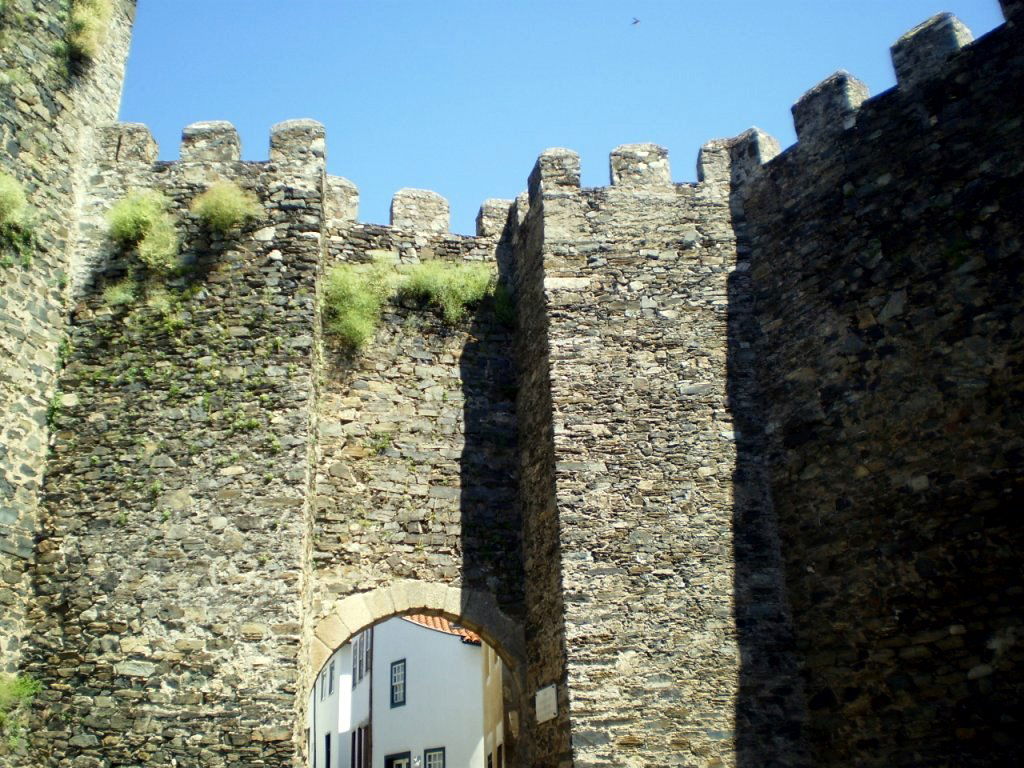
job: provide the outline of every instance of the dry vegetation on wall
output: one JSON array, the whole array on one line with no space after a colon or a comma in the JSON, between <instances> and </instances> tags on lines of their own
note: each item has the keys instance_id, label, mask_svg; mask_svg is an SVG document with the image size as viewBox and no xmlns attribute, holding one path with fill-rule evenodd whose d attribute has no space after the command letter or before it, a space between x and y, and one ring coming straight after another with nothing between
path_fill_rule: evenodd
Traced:
<instances>
[{"instance_id":1,"label":"dry vegetation on wall","mask_svg":"<svg viewBox=\"0 0 1024 768\"><path fill-rule=\"evenodd\" d=\"M224 234L247 221L261 217L263 213L263 209L258 199L254 193L242 189L234 182L218 182L211 186L194 200L190 209L209 231Z\"/></svg>"},{"instance_id":2,"label":"dry vegetation on wall","mask_svg":"<svg viewBox=\"0 0 1024 768\"><path fill-rule=\"evenodd\" d=\"M106 42L109 27L113 14L112 0L73 0L71 8L67 40L69 57L74 61L85 63L95 60L100 54Z\"/></svg>"},{"instance_id":3,"label":"dry vegetation on wall","mask_svg":"<svg viewBox=\"0 0 1024 768\"><path fill-rule=\"evenodd\" d=\"M169 202L165 196L155 190L134 191L113 206L108 217L108 235L124 251L135 249L140 261L149 268L159 271L166 271L174 267L177 262L179 243L173 220L168 212Z\"/></svg>"},{"instance_id":4,"label":"dry vegetation on wall","mask_svg":"<svg viewBox=\"0 0 1024 768\"><path fill-rule=\"evenodd\" d=\"M447 324L456 324L464 318L468 308L495 294L496 278L492 269L486 264L457 264L441 261L426 262L399 270L386 263L378 261L368 265L337 265L328 271L324 293L324 329L343 346L354 351L365 345L373 336L386 303L397 298L416 300L439 311Z\"/></svg>"}]
</instances>

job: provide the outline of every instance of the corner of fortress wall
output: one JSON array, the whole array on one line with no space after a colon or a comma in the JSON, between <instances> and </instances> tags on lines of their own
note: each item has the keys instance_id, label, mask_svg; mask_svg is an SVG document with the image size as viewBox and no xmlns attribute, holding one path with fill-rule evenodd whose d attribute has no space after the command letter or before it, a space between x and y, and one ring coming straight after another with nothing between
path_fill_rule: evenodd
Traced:
<instances>
[{"instance_id":1,"label":"corner of fortress wall","mask_svg":"<svg viewBox=\"0 0 1024 768\"><path fill-rule=\"evenodd\" d=\"M86 195L87 170L94 147L94 128L115 119L135 5L133 0L117 0L101 54L88 66L70 68L61 52L66 30L66 16L50 2L7 4L0 22L5 41L0 59L6 81L0 91L0 146L4 147L0 168L18 179L29 199L37 242L31 253L17 258L5 251L0 269L0 492L0 572L4 572L3 611L0 617L0 673L17 669L27 628L26 609L49 434L46 414L53 404L55 376L61 364L60 351L71 281L79 266L68 242L76 225L75 215Z\"/></svg>"},{"instance_id":2,"label":"corner of fortress wall","mask_svg":"<svg viewBox=\"0 0 1024 768\"><path fill-rule=\"evenodd\" d=\"M837 72L793 106L798 143L785 150L757 128L699 149L696 183L672 183L667 150L652 144L621 145L609 154L610 186L582 189L576 153L556 148L540 155L522 196L482 204L475 238L448 233L448 202L425 189L396 192L388 226L358 222L359 189L326 171L326 132L315 120L287 121L271 128L268 160L244 162L236 130L220 121L185 127L179 161L164 163L146 126L53 117L44 130L79 149L51 171L59 194L46 221L41 271L0 272L4 351L16 365L0 387L6 453L0 454L4 580L12 584L0 630L5 664L45 681L32 753L52 762L215 766L254 758L282 767L302 758L306 695L336 623L364 624L410 608L395 596L416 592L424 610L468 618L509 641L525 695L515 703L518 756L529 765L667 763L683 756L717 765L918 764L954 757L968 767L1009 756L1022 678L1017 644L1019 534L1009 521L1020 492L1020 438L1010 415L1021 391L1015 255L1020 251L1021 2L1003 2L1008 23L975 43L955 17L937 15L892 46L898 87L872 98L852 74ZM487 305L454 329L409 300L389 305L380 329L361 355L344 355L320 328L321 274L335 263L493 260L517 299L513 329ZM168 197L187 270L150 281L106 240L107 211L132 189L157 189ZM225 236L206 231L189 207L202 189L225 179L257 194L263 214ZM556 685L558 716L537 724L531 696ZM12 171L42 188L38 162L11 157ZM125 305L103 298L112 285L136 292ZM66 292L76 303L62 360ZM67 289L51 290L55 269L67 273ZM48 396L60 366L61 407Z\"/></svg>"}]
</instances>

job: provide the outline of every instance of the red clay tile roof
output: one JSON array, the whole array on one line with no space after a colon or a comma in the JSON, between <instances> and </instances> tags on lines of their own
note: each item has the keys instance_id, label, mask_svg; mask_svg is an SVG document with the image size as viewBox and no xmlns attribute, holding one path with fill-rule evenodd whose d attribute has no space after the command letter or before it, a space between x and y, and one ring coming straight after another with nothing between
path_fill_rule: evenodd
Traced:
<instances>
[{"instance_id":1,"label":"red clay tile roof","mask_svg":"<svg viewBox=\"0 0 1024 768\"><path fill-rule=\"evenodd\" d=\"M422 615L408 615L401 617L406 620L429 628L437 631L461 637L463 642L477 645L481 644L481 639L479 635L456 624L443 617Z\"/></svg>"}]
</instances>

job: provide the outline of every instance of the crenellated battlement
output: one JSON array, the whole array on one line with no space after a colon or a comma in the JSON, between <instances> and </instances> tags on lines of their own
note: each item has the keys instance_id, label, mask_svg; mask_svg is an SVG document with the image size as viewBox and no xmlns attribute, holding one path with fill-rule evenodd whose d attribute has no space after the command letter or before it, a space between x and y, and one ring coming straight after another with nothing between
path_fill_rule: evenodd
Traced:
<instances>
[{"instance_id":1,"label":"crenellated battlement","mask_svg":"<svg viewBox=\"0 0 1024 768\"><path fill-rule=\"evenodd\" d=\"M645 765L985 766L1015 760L1022 681L1019 502L1024 497L1020 251L1024 213L1024 0L1000 0L1007 22L976 41L955 15L936 14L891 45L897 85L874 97L852 73L836 71L792 104L797 141L786 149L757 127L699 147L695 181L673 182L669 149L652 143L623 144L608 152L608 185L582 187L579 154L563 147L542 151L516 199L484 199L473 236L451 233L449 201L430 189L397 189L387 224L359 222L360 188L329 170L326 128L314 119L287 120L269 128L265 158L248 159L236 127L219 119L184 126L177 160L164 161L148 127L111 121L134 0L114 0L113 48L77 81L24 112L0 94L14 121L0 127L11 153L0 163L24 184L41 218L36 262L0 273L0 439L0 666L43 680L24 764L195 766L306 766L307 692L336 646L380 618L416 609L477 622L484 636L514 638L499 654L516 668L505 741L508 768ZM111 236L109 211L137 191L153 192L161 234L177 259L144 260L136 241ZM31 0L30 31L1 56L47 56L59 48L68 2ZM53 158L36 156L23 138L38 128L54 148ZM386 292L385 306L353 320L343 310ZM537 692L555 690L554 716L536 717ZM476 283L461 316L444 302ZM223 192L220 222L203 207ZM339 343L348 320L359 347Z\"/></svg>"},{"instance_id":2,"label":"crenellated battlement","mask_svg":"<svg viewBox=\"0 0 1024 768\"><path fill-rule=\"evenodd\" d=\"M807 91L791 108L798 142L780 154L775 140L759 132L756 138L746 133L733 139L714 141L703 149L699 166L699 178L703 180L710 170L711 158L728 148L735 147L743 158L743 171L732 179L733 183L744 184L755 175L757 165L770 162L779 155L808 157L815 156L828 157L837 152L840 145L855 135L861 112L864 108L886 109L892 99L918 101L922 99L924 86L948 79L955 69L960 78L971 76L963 67L956 68L955 57L973 48L974 39L970 30L952 14L942 12L916 26L898 39L891 48L891 56L897 80L895 87L872 98L867 85L848 72L840 70ZM996 36L1007 33L1020 9L1018 2L1002 2L1006 24L991 33ZM726 167L719 161L719 172ZM756 147L749 143L755 138Z\"/></svg>"}]
</instances>

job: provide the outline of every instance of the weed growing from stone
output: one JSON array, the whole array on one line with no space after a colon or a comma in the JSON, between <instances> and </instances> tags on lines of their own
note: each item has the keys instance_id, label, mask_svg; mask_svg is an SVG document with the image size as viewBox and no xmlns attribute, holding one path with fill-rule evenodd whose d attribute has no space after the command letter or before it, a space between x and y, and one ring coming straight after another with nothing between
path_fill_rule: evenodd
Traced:
<instances>
[{"instance_id":1,"label":"weed growing from stone","mask_svg":"<svg viewBox=\"0 0 1024 768\"><path fill-rule=\"evenodd\" d=\"M261 217L264 211L256 195L241 188L233 182L219 182L210 187L193 201L190 209L209 231L224 234L247 221Z\"/></svg>"},{"instance_id":2,"label":"weed growing from stone","mask_svg":"<svg viewBox=\"0 0 1024 768\"><path fill-rule=\"evenodd\" d=\"M337 265L328 271L325 282L324 297L324 323L326 331L333 336L344 346L354 351L366 344L374 336L384 303L392 296L395 274L391 267L381 261L376 261L369 265Z\"/></svg>"},{"instance_id":3,"label":"weed growing from stone","mask_svg":"<svg viewBox=\"0 0 1024 768\"><path fill-rule=\"evenodd\" d=\"M397 289L400 297L417 299L441 311L444 321L449 324L455 324L462 320L468 308L494 293L495 287L495 278L490 266L481 263L457 264L441 261L428 261L411 267Z\"/></svg>"},{"instance_id":4,"label":"weed growing from stone","mask_svg":"<svg viewBox=\"0 0 1024 768\"><path fill-rule=\"evenodd\" d=\"M108 235L124 250L135 248L141 262L154 270L165 271L173 267L177 261L179 243L173 221L168 211L169 203L165 196L158 192L150 190L134 191L114 205L108 216Z\"/></svg>"},{"instance_id":5,"label":"weed growing from stone","mask_svg":"<svg viewBox=\"0 0 1024 768\"><path fill-rule=\"evenodd\" d=\"M366 444L368 448L376 455L382 455L393 445L393 436L390 432L384 431L375 431L370 434Z\"/></svg>"},{"instance_id":6,"label":"weed growing from stone","mask_svg":"<svg viewBox=\"0 0 1024 768\"><path fill-rule=\"evenodd\" d=\"M112 0L73 0L70 17L67 39L69 57L76 62L87 63L96 59L101 53L106 42L108 30L113 14Z\"/></svg>"},{"instance_id":7,"label":"weed growing from stone","mask_svg":"<svg viewBox=\"0 0 1024 768\"><path fill-rule=\"evenodd\" d=\"M129 305L135 302L136 298L135 286L130 279L126 279L110 285L105 288L102 295L103 303L110 307L115 307Z\"/></svg>"},{"instance_id":8,"label":"weed growing from stone","mask_svg":"<svg viewBox=\"0 0 1024 768\"><path fill-rule=\"evenodd\" d=\"M32 701L42 687L40 683L28 675L15 676L5 675L0 677L0 734L7 749L13 751L21 747Z\"/></svg>"},{"instance_id":9,"label":"weed growing from stone","mask_svg":"<svg viewBox=\"0 0 1024 768\"><path fill-rule=\"evenodd\" d=\"M6 173L0 172L0 224L20 224L24 219L27 207L27 199L20 183L12 176Z\"/></svg>"},{"instance_id":10,"label":"weed growing from stone","mask_svg":"<svg viewBox=\"0 0 1024 768\"><path fill-rule=\"evenodd\" d=\"M20 183L13 176L0 171L0 263L4 266L13 266L15 262L13 256L17 256L19 262L24 268L30 266L35 245L35 236L28 222L28 205L26 196Z\"/></svg>"},{"instance_id":11,"label":"weed growing from stone","mask_svg":"<svg viewBox=\"0 0 1024 768\"><path fill-rule=\"evenodd\" d=\"M46 422L49 428L55 428L63 410L63 401L61 393L55 393L51 398L47 406L46 418Z\"/></svg>"}]
</instances>

